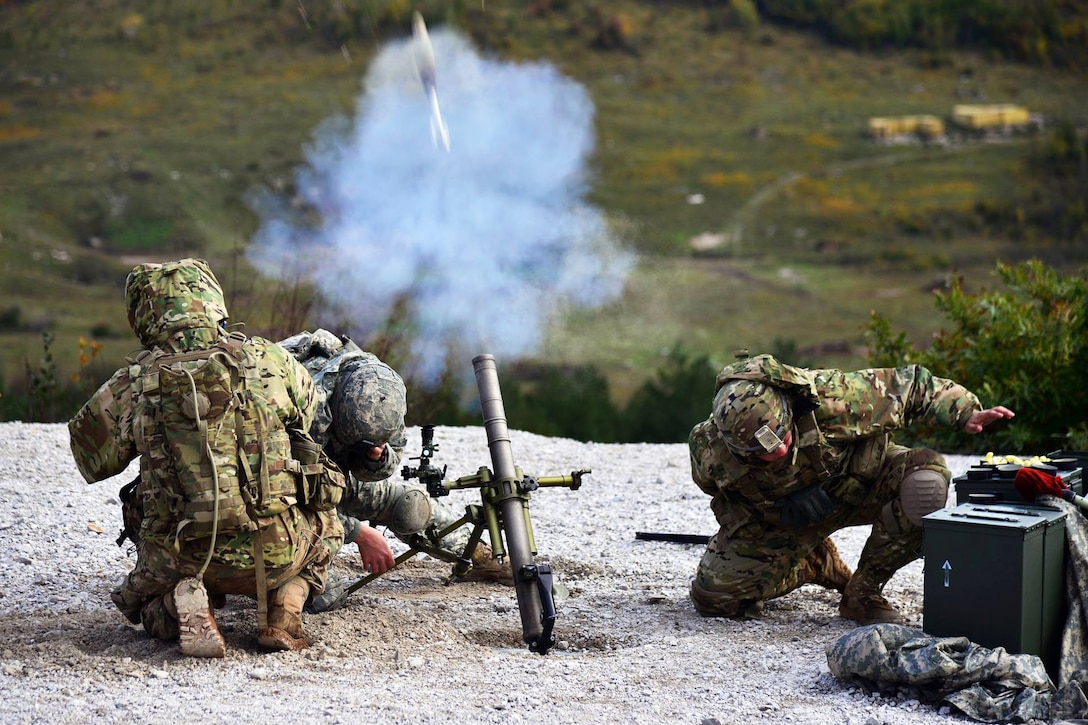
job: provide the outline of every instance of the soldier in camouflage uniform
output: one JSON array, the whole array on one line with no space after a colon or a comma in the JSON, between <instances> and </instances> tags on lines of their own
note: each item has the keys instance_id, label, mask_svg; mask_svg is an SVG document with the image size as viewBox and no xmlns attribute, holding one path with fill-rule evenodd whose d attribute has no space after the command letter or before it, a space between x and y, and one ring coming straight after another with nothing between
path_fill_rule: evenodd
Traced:
<instances>
[{"instance_id":1,"label":"soldier in camouflage uniform","mask_svg":"<svg viewBox=\"0 0 1088 725\"><path fill-rule=\"evenodd\" d=\"M222 531L209 537L192 539L185 532L194 521L180 519L177 471L187 462L161 457L166 446L155 443L156 420L143 420L139 398L154 388L141 361L156 354L199 352L223 344L228 337L252 367L246 369L246 389L233 395L258 396L266 405L261 414L268 416L258 453L242 447L241 413L228 415L235 462L220 460L218 481L226 481L245 464L260 467L261 479L294 494L296 482L284 463L290 458L289 428L309 429L316 407L316 388L306 371L282 348L266 340L225 333L227 313L221 287L204 260L189 259L163 265L140 265L127 277L126 292L130 323L146 352L120 369L88 400L69 423L72 450L78 469L89 483L121 473L138 456L141 470L138 488L140 524L135 567L110 597L130 622L141 623L150 635L165 640L179 640L183 654L206 657L223 657L224 643L209 602L222 601L224 594L257 594L263 610L258 642L264 650L301 649L310 644L302 628L301 611L310 594L322 592L329 564L343 542L343 530L333 511L313 510L295 504L291 494L275 506L283 511L260 517L254 531ZM170 275L171 293L163 293L146 284L150 275ZM209 462L215 472L216 461L194 456L196 471ZM271 451L283 452L270 465ZM220 512L219 492L215 494L216 514ZM253 540L262 542L258 553Z\"/></svg>"},{"instance_id":2,"label":"soldier in camouflage uniform","mask_svg":"<svg viewBox=\"0 0 1088 725\"><path fill-rule=\"evenodd\" d=\"M693 428L689 440L693 480L708 496L721 529L708 545L691 586L691 598L697 610L708 617L758 615L767 599L781 596L808 582L843 591L839 614L863 624L901 621L900 613L881 595L884 585L898 569L920 556L923 516L945 506L950 474L942 457L934 451L896 446L889 434L918 421L958 427L973 435L995 420L1014 417L1004 406L983 409L974 393L919 366L851 372L799 369L764 355L727 365L718 375L711 417ZM840 560L828 535L844 527L872 524L872 530L853 575Z\"/></svg>"},{"instance_id":3,"label":"soldier in camouflage uniform","mask_svg":"<svg viewBox=\"0 0 1088 725\"><path fill-rule=\"evenodd\" d=\"M320 328L315 333L303 332L280 342L309 372L317 386L318 400L317 412L310 433L347 475L347 490L337 509L348 541L356 541L366 569L380 573L393 565L388 546L364 521L385 525L404 541L421 532L431 540L431 544L461 557L471 532L468 526L458 528L440 540L435 533L461 517L429 495L423 486L400 479L400 465L407 438L405 430L406 388L399 374L373 354L362 350L352 341ZM472 567L465 579L512 583L509 567L497 564L489 547L480 543L472 555ZM310 604L315 611L321 611L335 604L342 582L333 572L326 593Z\"/></svg>"}]
</instances>

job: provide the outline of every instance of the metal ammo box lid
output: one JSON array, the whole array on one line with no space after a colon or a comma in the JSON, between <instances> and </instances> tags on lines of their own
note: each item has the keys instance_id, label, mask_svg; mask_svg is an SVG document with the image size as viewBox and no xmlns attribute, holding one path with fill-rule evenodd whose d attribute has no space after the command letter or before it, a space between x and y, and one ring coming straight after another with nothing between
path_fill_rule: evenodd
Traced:
<instances>
[{"instance_id":1,"label":"metal ammo box lid","mask_svg":"<svg viewBox=\"0 0 1088 725\"><path fill-rule=\"evenodd\" d=\"M1003 647L1011 653L1025 653L1038 655L1054 677L1060 656L1060 635L1066 612L1064 581L1066 511L1052 507L1003 503L984 505L968 503L923 516L924 594L923 631L934 636L963 636L987 648Z\"/></svg>"}]
</instances>

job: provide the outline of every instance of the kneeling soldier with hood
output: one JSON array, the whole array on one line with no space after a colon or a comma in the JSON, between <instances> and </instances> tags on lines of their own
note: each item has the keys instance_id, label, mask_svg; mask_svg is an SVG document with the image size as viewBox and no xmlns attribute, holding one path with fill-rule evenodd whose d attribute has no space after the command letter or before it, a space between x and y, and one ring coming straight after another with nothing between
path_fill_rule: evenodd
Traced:
<instances>
[{"instance_id":1,"label":"kneeling soldier with hood","mask_svg":"<svg viewBox=\"0 0 1088 725\"><path fill-rule=\"evenodd\" d=\"M140 475L131 512L138 518L137 563L110 597L124 615L157 639L179 640L183 654L202 657L223 657L226 645L214 618L213 605L227 594L256 595L258 605L258 645L267 650L298 650L311 644L302 628L302 611L310 597L323 591L330 561L343 543L343 530L334 510L345 487L343 474L324 456L301 463L293 451L316 448L308 434L316 409L316 389L305 369L283 349L270 341L225 332L227 313L221 287L205 261L187 258L176 263L139 265L127 276L126 293L130 325L145 349L107 380L70 421L71 447L79 470L89 483L122 473L133 459L140 458Z\"/></svg>"}]
</instances>

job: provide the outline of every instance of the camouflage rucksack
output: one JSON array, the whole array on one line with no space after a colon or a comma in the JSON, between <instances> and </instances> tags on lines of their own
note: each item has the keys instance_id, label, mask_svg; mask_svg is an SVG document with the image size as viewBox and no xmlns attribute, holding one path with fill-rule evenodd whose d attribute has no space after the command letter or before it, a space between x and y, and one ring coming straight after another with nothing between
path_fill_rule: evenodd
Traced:
<instances>
[{"instance_id":1,"label":"camouflage rucksack","mask_svg":"<svg viewBox=\"0 0 1088 725\"><path fill-rule=\"evenodd\" d=\"M140 484L121 489L125 527L120 540L146 538L179 551L187 542L208 537L210 548L217 546L213 536L260 530L295 503L314 510L328 510L339 502L345 479L305 431L287 430L279 416L280 404L262 378L260 349L273 343L222 332L227 313L221 286L205 260L186 259L175 262L138 265L128 276L125 291L130 324L146 349L129 362L133 409L132 428L134 443L142 459Z\"/></svg>"},{"instance_id":2,"label":"camouflage rucksack","mask_svg":"<svg viewBox=\"0 0 1088 725\"><path fill-rule=\"evenodd\" d=\"M178 353L145 350L134 362L134 438L159 491L155 497L174 526L171 536L179 550L187 541L259 528L261 519L279 514L297 502L297 463L292 458L290 437L269 402L265 399L258 369L240 334L226 336L210 348Z\"/></svg>"}]
</instances>

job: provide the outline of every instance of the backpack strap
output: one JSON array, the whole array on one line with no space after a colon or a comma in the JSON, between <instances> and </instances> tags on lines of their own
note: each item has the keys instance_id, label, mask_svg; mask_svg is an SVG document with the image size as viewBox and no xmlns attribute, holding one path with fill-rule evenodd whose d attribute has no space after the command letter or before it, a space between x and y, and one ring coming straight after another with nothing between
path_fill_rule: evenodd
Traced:
<instances>
[{"instance_id":1,"label":"backpack strap","mask_svg":"<svg viewBox=\"0 0 1088 725\"><path fill-rule=\"evenodd\" d=\"M795 449L799 455L805 459L811 470L815 472L820 483L828 483L832 478L832 472L828 470L822 456L822 452L825 441L816 421L815 412L811 411L798 417L795 422L797 437L795 444Z\"/></svg>"},{"instance_id":2,"label":"backpack strap","mask_svg":"<svg viewBox=\"0 0 1088 725\"><path fill-rule=\"evenodd\" d=\"M244 452L240 453L239 460L248 484L256 484L258 494L255 501L268 501L270 490L269 477L270 473L266 445L266 437L259 418L255 418L254 423L259 455L259 468L255 475ZM260 378L260 372L250 354L242 346L243 338L239 335L231 335L220 344L231 347L244 377L244 384L236 387L239 396L245 396L239 403L254 395L263 387ZM242 415L243 406L239 404L236 416L237 435L239 440L244 440L244 419Z\"/></svg>"},{"instance_id":3,"label":"backpack strap","mask_svg":"<svg viewBox=\"0 0 1088 725\"><path fill-rule=\"evenodd\" d=\"M235 386L235 415L236 437L240 443L245 440L244 429L245 418L243 413L245 399L261 388L259 371L252 357L243 347L245 337L240 333L233 333L220 342L239 364L244 382ZM259 447L259 471L255 477L246 451L240 447L238 453L239 472L244 484L242 489L247 491L252 483L257 482L258 494L256 501L266 501L269 491L269 481L268 458L265 446L265 437L259 418L254 418L255 432ZM268 581L264 556L263 533L258 522L253 532L252 539L257 605L258 628L261 632L268 627ZM259 517L252 516L255 522Z\"/></svg>"},{"instance_id":4,"label":"backpack strap","mask_svg":"<svg viewBox=\"0 0 1088 725\"><path fill-rule=\"evenodd\" d=\"M252 539L254 552L256 593L257 597L257 612L259 633L268 627L268 583L263 552L263 540L261 527L257 526L253 533Z\"/></svg>"}]
</instances>

